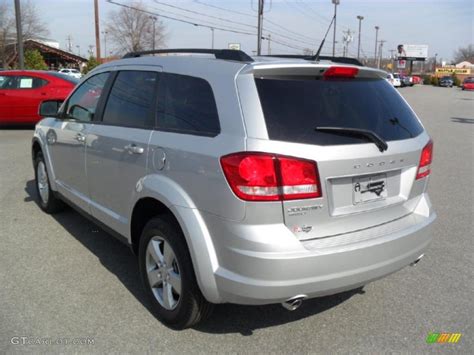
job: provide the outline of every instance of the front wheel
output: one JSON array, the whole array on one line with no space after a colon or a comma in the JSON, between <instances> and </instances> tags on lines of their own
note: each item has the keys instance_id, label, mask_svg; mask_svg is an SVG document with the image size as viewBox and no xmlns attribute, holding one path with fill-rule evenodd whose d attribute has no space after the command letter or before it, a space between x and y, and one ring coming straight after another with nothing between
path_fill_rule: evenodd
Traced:
<instances>
[{"instance_id":1,"label":"front wheel","mask_svg":"<svg viewBox=\"0 0 474 355\"><path fill-rule=\"evenodd\" d=\"M51 187L48 173L44 157L42 152L38 152L35 157L34 165L35 169L35 178L37 194L39 198L39 205L41 209L47 213L52 214L61 211L64 207L63 202L56 197Z\"/></svg>"},{"instance_id":2,"label":"front wheel","mask_svg":"<svg viewBox=\"0 0 474 355\"><path fill-rule=\"evenodd\" d=\"M139 264L142 281L156 317L166 325L174 329L184 329L196 324L209 316L212 310L212 306L203 296L197 284L191 259L184 237L178 224L169 215L152 218L145 226L141 236L139 248Z\"/></svg>"}]
</instances>

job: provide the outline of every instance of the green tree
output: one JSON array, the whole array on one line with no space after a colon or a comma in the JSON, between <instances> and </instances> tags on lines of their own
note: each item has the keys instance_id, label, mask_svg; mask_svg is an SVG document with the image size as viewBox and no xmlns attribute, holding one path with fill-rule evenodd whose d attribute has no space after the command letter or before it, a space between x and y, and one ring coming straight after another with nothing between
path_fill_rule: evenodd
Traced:
<instances>
[{"instance_id":1,"label":"green tree","mask_svg":"<svg viewBox=\"0 0 474 355\"><path fill-rule=\"evenodd\" d=\"M39 70L47 70L48 68L41 53L37 50L26 50L25 53L24 57L25 67L26 69Z\"/></svg>"},{"instance_id":2,"label":"green tree","mask_svg":"<svg viewBox=\"0 0 474 355\"><path fill-rule=\"evenodd\" d=\"M83 68L83 73L85 74L87 73L99 65L100 65L99 61L93 56L90 56L88 61L84 69Z\"/></svg>"},{"instance_id":3,"label":"green tree","mask_svg":"<svg viewBox=\"0 0 474 355\"><path fill-rule=\"evenodd\" d=\"M461 81L457 75L455 74L453 74L453 85L458 87L461 86Z\"/></svg>"}]
</instances>

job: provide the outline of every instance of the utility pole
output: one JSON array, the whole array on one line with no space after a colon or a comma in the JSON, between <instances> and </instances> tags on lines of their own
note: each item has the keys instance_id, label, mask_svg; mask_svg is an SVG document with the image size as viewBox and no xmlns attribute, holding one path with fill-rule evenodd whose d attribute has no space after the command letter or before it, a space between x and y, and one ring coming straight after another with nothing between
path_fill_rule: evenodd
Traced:
<instances>
[{"instance_id":1,"label":"utility pole","mask_svg":"<svg viewBox=\"0 0 474 355\"><path fill-rule=\"evenodd\" d=\"M359 61L360 55L360 51L361 35L361 23L364 18L364 17L359 15L357 18L359 21L359 28L358 41L358 45L357 58Z\"/></svg>"},{"instance_id":2,"label":"utility pole","mask_svg":"<svg viewBox=\"0 0 474 355\"><path fill-rule=\"evenodd\" d=\"M258 6L258 34L257 51L257 56L260 56L261 54L261 43L262 39L263 21L263 14L264 4L264 0L257 0L259 1Z\"/></svg>"},{"instance_id":3,"label":"utility pole","mask_svg":"<svg viewBox=\"0 0 474 355\"><path fill-rule=\"evenodd\" d=\"M395 58L394 54L395 50L393 49L391 49L390 52L390 56L392 67L391 71L392 73L394 72L395 64Z\"/></svg>"},{"instance_id":4,"label":"utility pole","mask_svg":"<svg viewBox=\"0 0 474 355\"><path fill-rule=\"evenodd\" d=\"M337 11L337 5L341 4L340 3L340 0L332 0L332 2L334 5L334 20L333 39L333 48L332 52L333 58L335 55L336 37L336 29Z\"/></svg>"},{"instance_id":5,"label":"utility pole","mask_svg":"<svg viewBox=\"0 0 474 355\"><path fill-rule=\"evenodd\" d=\"M267 39L268 40L267 55L271 55L271 34L268 34Z\"/></svg>"},{"instance_id":6,"label":"utility pole","mask_svg":"<svg viewBox=\"0 0 474 355\"><path fill-rule=\"evenodd\" d=\"M95 23L95 30L96 50L96 59L100 62L101 55L100 44L100 37L99 18L99 13L98 0L94 0Z\"/></svg>"},{"instance_id":7,"label":"utility pole","mask_svg":"<svg viewBox=\"0 0 474 355\"><path fill-rule=\"evenodd\" d=\"M81 56L80 49L80 45L76 45L76 47L78 51L78 56Z\"/></svg>"},{"instance_id":8,"label":"utility pole","mask_svg":"<svg viewBox=\"0 0 474 355\"><path fill-rule=\"evenodd\" d=\"M72 39L71 35L68 35L66 38L68 51L71 53L72 53L72 42L71 44Z\"/></svg>"},{"instance_id":9,"label":"utility pole","mask_svg":"<svg viewBox=\"0 0 474 355\"><path fill-rule=\"evenodd\" d=\"M381 40L379 41L380 45L379 54L377 65L377 68L380 69L381 63L383 52L383 44L387 41L383 40Z\"/></svg>"},{"instance_id":10,"label":"utility pole","mask_svg":"<svg viewBox=\"0 0 474 355\"><path fill-rule=\"evenodd\" d=\"M24 54L22 28L21 19L21 15L20 0L15 0L15 13L16 17L17 39L18 57L19 63L19 67L22 71L24 68Z\"/></svg>"},{"instance_id":11,"label":"utility pole","mask_svg":"<svg viewBox=\"0 0 474 355\"><path fill-rule=\"evenodd\" d=\"M343 41L344 45L343 50L343 57L347 56L348 54L348 49L349 43L353 41L352 31L349 28L348 30L343 32Z\"/></svg>"},{"instance_id":12,"label":"utility pole","mask_svg":"<svg viewBox=\"0 0 474 355\"><path fill-rule=\"evenodd\" d=\"M375 44L374 61L374 66L376 65L377 59L377 54L378 38L378 32L380 27L379 26L375 26L376 33L375 38Z\"/></svg>"}]
</instances>

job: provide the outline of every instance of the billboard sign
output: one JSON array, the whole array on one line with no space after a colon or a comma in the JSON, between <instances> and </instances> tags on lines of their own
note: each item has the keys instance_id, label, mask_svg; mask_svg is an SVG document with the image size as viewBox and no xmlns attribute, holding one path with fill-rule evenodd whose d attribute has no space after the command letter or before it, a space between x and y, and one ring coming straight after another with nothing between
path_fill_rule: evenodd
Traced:
<instances>
[{"instance_id":1,"label":"billboard sign","mask_svg":"<svg viewBox=\"0 0 474 355\"><path fill-rule=\"evenodd\" d=\"M428 45L423 45L403 44L399 44L397 47L397 56L399 60L413 60L424 61L428 56Z\"/></svg>"},{"instance_id":2,"label":"billboard sign","mask_svg":"<svg viewBox=\"0 0 474 355\"><path fill-rule=\"evenodd\" d=\"M397 63L397 68L400 69L405 69L406 67L406 60L398 60Z\"/></svg>"},{"instance_id":3,"label":"billboard sign","mask_svg":"<svg viewBox=\"0 0 474 355\"><path fill-rule=\"evenodd\" d=\"M441 68L436 68L436 73L439 74L458 74L469 75L472 73L471 72L470 68L465 68L447 67L443 67Z\"/></svg>"}]
</instances>

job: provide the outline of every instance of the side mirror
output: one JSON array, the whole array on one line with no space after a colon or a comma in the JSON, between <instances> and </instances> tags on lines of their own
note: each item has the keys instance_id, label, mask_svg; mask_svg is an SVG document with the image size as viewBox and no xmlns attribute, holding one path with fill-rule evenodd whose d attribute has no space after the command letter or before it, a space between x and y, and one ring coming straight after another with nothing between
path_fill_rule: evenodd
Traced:
<instances>
[{"instance_id":1,"label":"side mirror","mask_svg":"<svg viewBox=\"0 0 474 355\"><path fill-rule=\"evenodd\" d=\"M86 108L80 105L72 105L69 110L69 115L75 119L88 122L92 120L93 116L93 113L91 112Z\"/></svg>"},{"instance_id":2,"label":"side mirror","mask_svg":"<svg viewBox=\"0 0 474 355\"><path fill-rule=\"evenodd\" d=\"M47 100L49 101L44 101L40 104L39 111L39 115L42 117L58 117L58 111L63 101L55 100Z\"/></svg>"}]
</instances>

